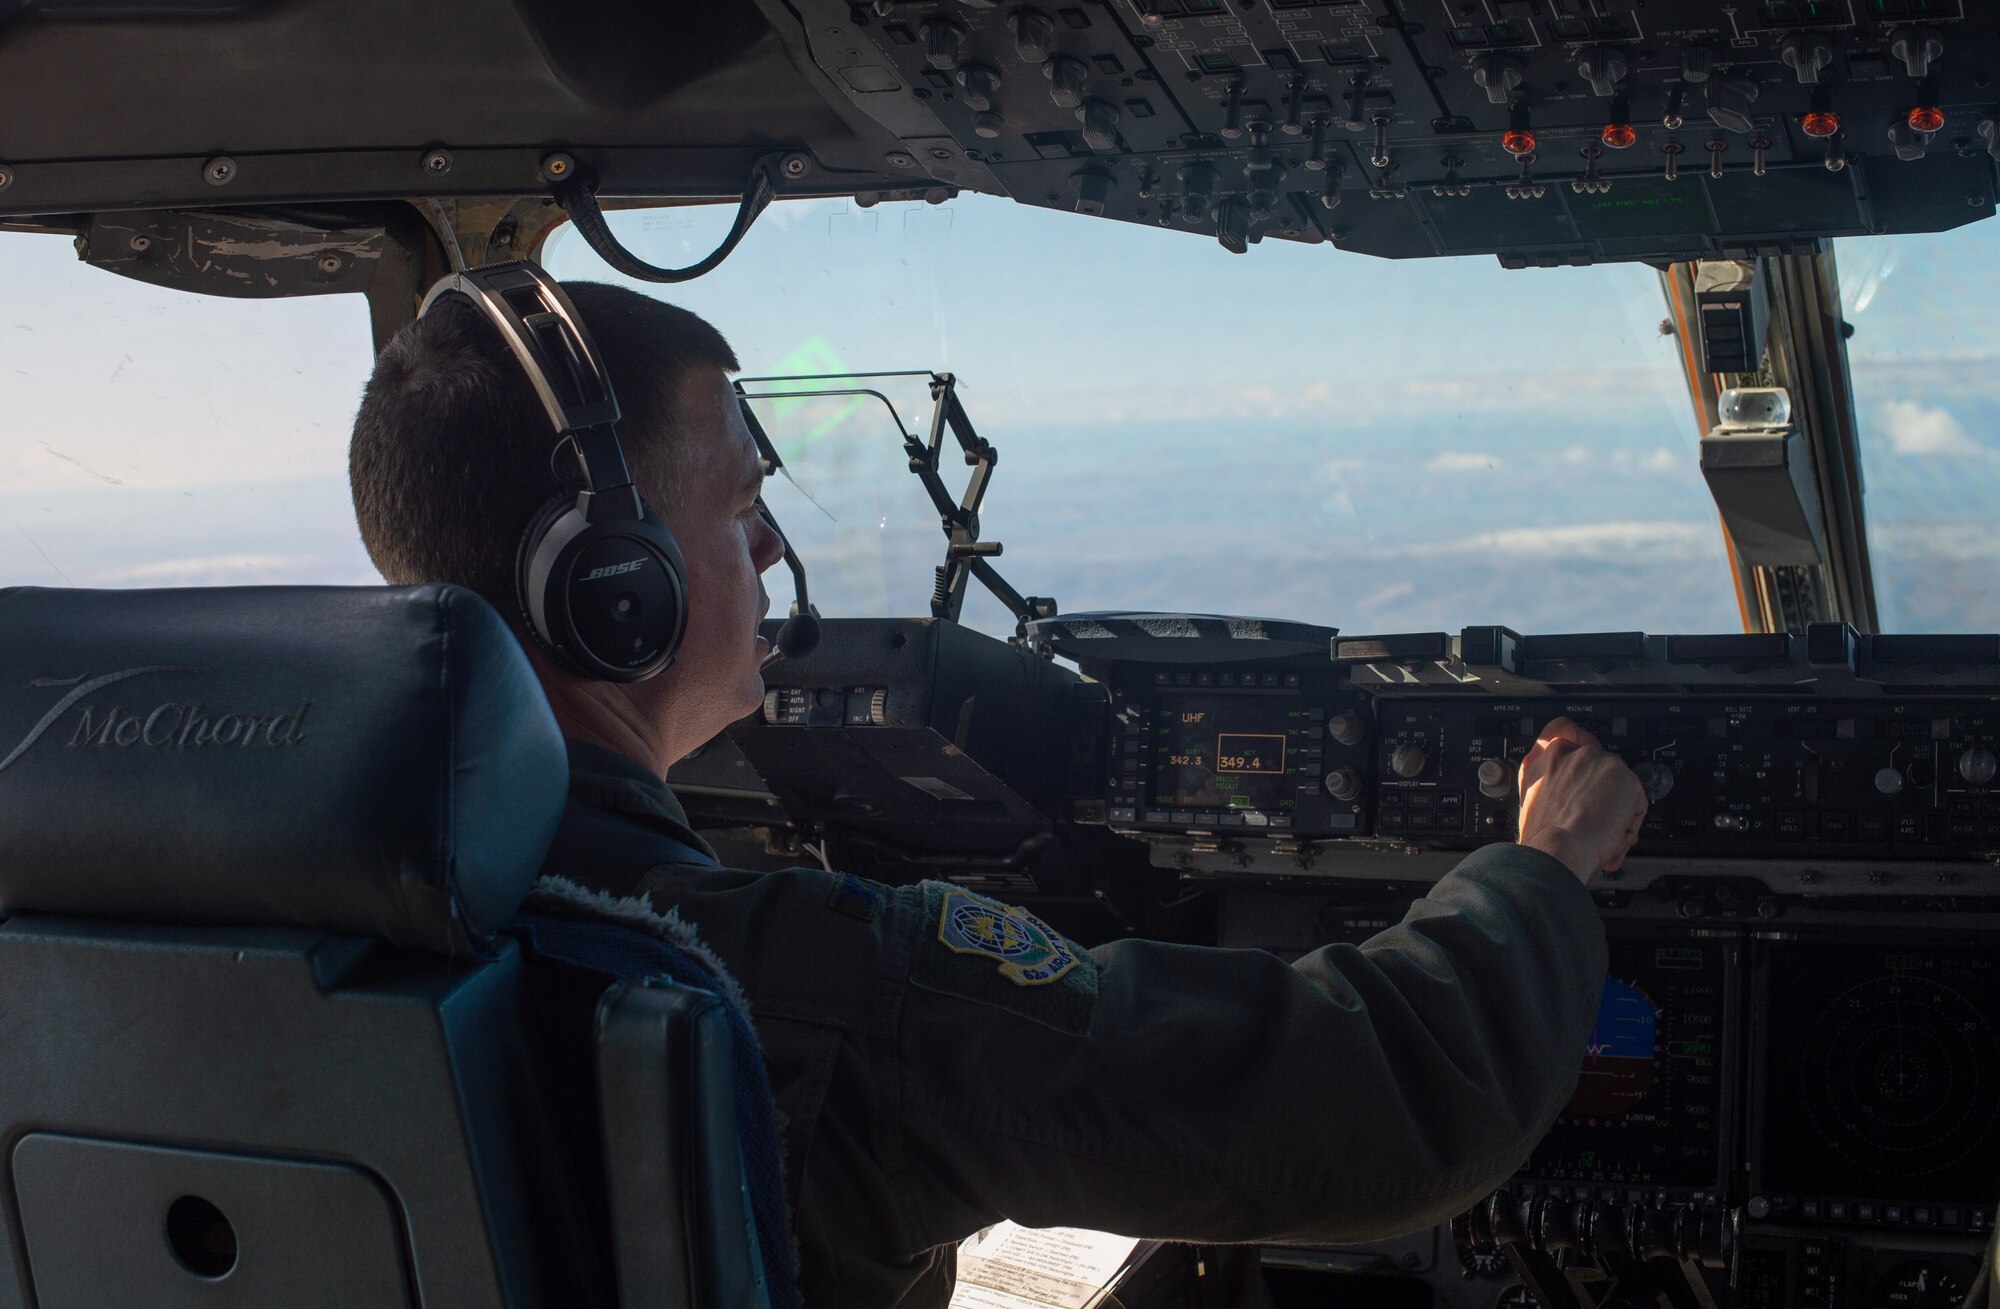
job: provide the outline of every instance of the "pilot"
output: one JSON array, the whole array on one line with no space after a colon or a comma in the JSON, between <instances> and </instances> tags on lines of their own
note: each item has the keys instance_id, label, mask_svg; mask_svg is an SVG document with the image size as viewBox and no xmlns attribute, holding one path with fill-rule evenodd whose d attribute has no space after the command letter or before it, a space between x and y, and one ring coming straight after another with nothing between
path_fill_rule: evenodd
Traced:
<instances>
[{"instance_id":1,"label":"pilot","mask_svg":"<svg viewBox=\"0 0 2000 1309\"><path fill-rule=\"evenodd\" d=\"M758 873L720 868L663 779L671 765L761 704L763 573L781 558L781 541L758 508L761 464L726 375L739 366L723 336L695 315L622 288L574 282L565 287L604 355L624 411L619 430L639 489L676 536L688 570L690 615L676 661L652 680L618 685L573 675L516 624L571 750L571 806L544 869L608 912L691 924L747 996L781 1119L804 1302L813 1306L943 1306L951 1295L954 1243L999 1219L1199 1243L1351 1242L1417 1231L1465 1210L1518 1169L1571 1093L1599 1003L1607 951L1587 883L1630 851L1647 803L1637 779L1586 732L1559 719L1523 761L1520 840L1471 853L1393 926L1360 946L1332 945L1288 963L1270 953L1124 939L1086 951L1031 914L938 881L892 887L814 868ZM389 583L460 583L515 616L517 552L525 524L561 486L551 468L549 422L522 372L476 307L452 296L400 333L381 353L356 419L349 466L362 541Z\"/></svg>"}]
</instances>

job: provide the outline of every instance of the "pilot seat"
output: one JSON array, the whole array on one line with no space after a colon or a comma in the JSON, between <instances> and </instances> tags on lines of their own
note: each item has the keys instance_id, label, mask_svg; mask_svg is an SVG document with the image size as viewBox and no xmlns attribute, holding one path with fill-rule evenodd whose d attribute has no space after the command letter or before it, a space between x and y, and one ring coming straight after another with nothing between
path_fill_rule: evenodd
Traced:
<instances>
[{"instance_id":1,"label":"pilot seat","mask_svg":"<svg viewBox=\"0 0 2000 1309\"><path fill-rule=\"evenodd\" d=\"M703 988L603 972L545 954L522 912L567 799L565 745L523 653L497 614L469 591L432 587L124 591L0 590L0 1287L0 1309L268 1307L289 1309L741 1306L771 1304L739 1139L729 1000Z\"/></svg>"}]
</instances>

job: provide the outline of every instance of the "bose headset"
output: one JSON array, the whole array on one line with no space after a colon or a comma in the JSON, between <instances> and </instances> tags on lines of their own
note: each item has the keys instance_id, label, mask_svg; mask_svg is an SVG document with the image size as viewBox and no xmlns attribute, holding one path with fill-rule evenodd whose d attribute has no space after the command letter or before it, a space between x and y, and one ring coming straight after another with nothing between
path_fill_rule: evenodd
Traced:
<instances>
[{"instance_id":1,"label":"bose headset","mask_svg":"<svg viewBox=\"0 0 2000 1309\"><path fill-rule=\"evenodd\" d=\"M621 413L604 365L573 306L557 283L531 261L519 261L450 273L430 290L419 311L420 317L447 294L462 294L485 312L525 371L555 428L557 454L571 446L585 483L579 492L562 491L531 519L520 546L516 574L519 602L533 635L573 671L599 680L634 682L653 676L671 664L686 630L686 570L679 548L665 525L647 509L634 486L615 427Z\"/></svg>"}]
</instances>

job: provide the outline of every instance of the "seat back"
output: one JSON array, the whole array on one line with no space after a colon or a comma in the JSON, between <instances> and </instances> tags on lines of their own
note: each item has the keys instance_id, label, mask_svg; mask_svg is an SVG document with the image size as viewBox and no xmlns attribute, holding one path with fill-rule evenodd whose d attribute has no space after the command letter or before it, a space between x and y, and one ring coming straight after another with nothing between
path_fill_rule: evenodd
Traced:
<instances>
[{"instance_id":1,"label":"seat back","mask_svg":"<svg viewBox=\"0 0 2000 1309\"><path fill-rule=\"evenodd\" d=\"M0 591L0 1123L0 1309L96 1309L102 1305L502 1307L615 1303L604 1234L582 1230L573 1164L558 1145L532 1025L523 1022L526 977L521 946L499 934L529 889L564 806L567 764L561 738L520 648L495 614L468 591L424 589L259 589L174 592Z\"/></svg>"}]
</instances>

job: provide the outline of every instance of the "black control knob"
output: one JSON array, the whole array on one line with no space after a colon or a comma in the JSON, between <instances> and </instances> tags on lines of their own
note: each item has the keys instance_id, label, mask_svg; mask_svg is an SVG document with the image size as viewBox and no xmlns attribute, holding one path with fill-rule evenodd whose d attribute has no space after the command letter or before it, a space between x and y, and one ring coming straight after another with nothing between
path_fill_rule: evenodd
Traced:
<instances>
[{"instance_id":1,"label":"black control knob","mask_svg":"<svg viewBox=\"0 0 2000 1309\"><path fill-rule=\"evenodd\" d=\"M1710 79L1714 52L1707 46L1691 45L1683 48L1680 57L1680 75L1682 80L1690 84L1702 84Z\"/></svg>"},{"instance_id":2,"label":"black control knob","mask_svg":"<svg viewBox=\"0 0 2000 1309\"><path fill-rule=\"evenodd\" d=\"M960 63L963 43L968 31L964 25L949 17L937 16L926 20L920 29L926 44L926 60L930 67L941 70L952 70Z\"/></svg>"},{"instance_id":3,"label":"black control knob","mask_svg":"<svg viewBox=\"0 0 2000 1309\"><path fill-rule=\"evenodd\" d=\"M1796 33L1785 38L1780 46L1780 60L1793 69L1799 84L1813 85L1818 83L1820 73L1832 63L1834 52L1832 45L1824 36L1810 33Z\"/></svg>"},{"instance_id":4,"label":"black control knob","mask_svg":"<svg viewBox=\"0 0 2000 1309\"><path fill-rule=\"evenodd\" d=\"M1591 46L1579 51L1577 58L1577 73L1591 84L1593 93L1600 98L1609 98L1617 93L1617 84L1627 76L1630 68L1629 57L1624 49L1614 46Z\"/></svg>"},{"instance_id":5,"label":"black control knob","mask_svg":"<svg viewBox=\"0 0 2000 1309\"><path fill-rule=\"evenodd\" d=\"M1647 760L1633 765L1633 772L1646 791L1649 803L1657 803L1671 793L1674 783L1674 774L1671 766L1655 761Z\"/></svg>"},{"instance_id":6,"label":"black control knob","mask_svg":"<svg viewBox=\"0 0 2000 1309\"><path fill-rule=\"evenodd\" d=\"M1217 239L1224 249L1235 254L1247 253L1252 218L1249 204L1240 197L1231 196L1223 200L1216 208Z\"/></svg>"},{"instance_id":7,"label":"black control knob","mask_svg":"<svg viewBox=\"0 0 2000 1309\"><path fill-rule=\"evenodd\" d=\"M1958 764L1959 775L1967 782L1976 785L1989 785L2000 770L2000 765L1993 750L1983 747L1970 747L1961 754Z\"/></svg>"},{"instance_id":8,"label":"black control knob","mask_svg":"<svg viewBox=\"0 0 2000 1309\"><path fill-rule=\"evenodd\" d=\"M1341 745L1350 746L1359 744L1365 736L1365 725L1358 715L1346 711L1333 715L1328 721L1327 729L1329 735Z\"/></svg>"},{"instance_id":9,"label":"black control knob","mask_svg":"<svg viewBox=\"0 0 2000 1309\"><path fill-rule=\"evenodd\" d=\"M1085 101L1076 111L1076 116L1082 127L1082 135L1086 145L1093 150L1102 152L1116 149L1118 144L1116 128L1120 118L1119 110L1108 102L1094 98Z\"/></svg>"},{"instance_id":10,"label":"black control knob","mask_svg":"<svg viewBox=\"0 0 2000 1309\"><path fill-rule=\"evenodd\" d=\"M1709 118L1718 126L1735 133L1746 133L1754 129L1753 109L1760 90L1756 82L1746 77L1727 77L1713 80L1707 88Z\"/></svg>"},{"instance_id":11,"label":"black control knob","mask_svg":"<svg viewBox=\"0 0 2000 1309\"><path fill-rule=\"evenodd\" d=\"M1324 780L1324 788L1332 798L1343 802L1352 801L1357 798L1361 790L1361 781L1355 770L1347 768L1338 768L1328 773Z\"/></svg>"},{"instance_id":12,"label":"black control knob","mask_svg":"<svg viewBox=\"0 0 2000 1309\"><path fill-rule=\"evenodd\" d=\"M1890 50L1904 65L1909 77L1921 79L1929 75L1931 63L1942 55L1944 44L1942 35L1936 28L1920 25L1913 25L1895 29L1890 35Z\"/></svg>"},{"instance_id":13,"label":"black control knob","mask_svg":"<svg viewBox=\"0 0 2000 1309\"><path fill-rule=\"evenodd\" d=\"M1392 753L1390 761L1391 770L1398 777L1406 780L1415 778L1422 774L1427 763L1427 754L1423 747L1415 744L1404 744L1396 747Z\"/></svg>"},{"instance_id":14,"label":"black control knob","mask_svg":"<svg viewBox=\"0 0 2000 1309\"><path fill-rule=\"evenodd\" d=\"M1176 175L1183 184L1182 213L1183 220L1190 225L1198 225L1206 220L1213 202L1213 192L1218 180L1217 170L1207 163L1197 162L1181 167Z\"/></svg>"},{"instance_id":15,"label":"black control knob","mask_svg":"<svg viewBox=\"0 0 2000 1309\"><path fill-rule=\"evenodd\" d=\"M1043 66L1043 73L1050 83L1050 98L1058 107L1074 109L1082 103L1088 70L1081 61L1067 56L1053 56Z\"/></svg>"},{"instance_id":16,"label":"black control knob","mask_svg":"<svg viewBox=\"0 0 2000 1309\"><path fill-rule=\"evenodd\" d=\"M991 111L994 107L994 100L1002 81L1002 75L999 69L983 63L969 63L959 68L955 78L963 89L962 100L968 108L978 111Z\"/></svg>"},{"instance_id":17,"label":"black control knob","mask_svg":"<svg viewBox=\"0 0 2000 1309\"><path fill-rule=\"evenodd\" d=\"M1522 61L1516 56L1498 53L1490 53L1476 57L1471 69L1473 81L1484 90L1490 103L1497 105L1506 105L1523 80L1524 72Z\"/></svg>"},{"instance_id":18,"label":"black control knob","mask_svg":"<svg viewBox=\"0 0 2000 1309\"><path fill-rule=\"evenodd\" d=\"M1102 216L1107 206L1109 195L1115 184L1110 174L1101 168L1091 167L1080 170L1071 176L1070 183L1076 194L1075 211L1090 216Z\"/></svg>"},{"instance_id":19,"label":"black control knob","mask_svg":"<svg viewBox=\"0 0 2000 1309\"><path fill-rule=\"evenodd\" d=\"M1048 59L1054 32L1054 22L1049 16L1036 9L1022 9L1014 12L1009 19L1009 26L1014 38L1017 57L1024 63L1039 64Z\"/></svg>"},{"instance_id":20,"label":"black control knob","mask_svg":"<svg viewBox=\"0 0 2000 1309\"><path fill-rule=\"evenodd\" d=\"M1874 777L1874 785L1876 790L1883 795L1892 796L1899 794L1904 788L1904 774L1894 767L1883 767L1877 771Z\"/></svg>"},{"instance_id":21,"label":"black control knob","mask_svg":"<svg viewBox=\"0 0 2000 1309\"><path fill-rule=\"evenodd\" d=\"M1477 778L1480 791L1489 798L1504 799L1512 795L1514 778L1513 772L1503 760L1487 759L1480 763L1477 770Z\"/></svg>"}]
</instances>

